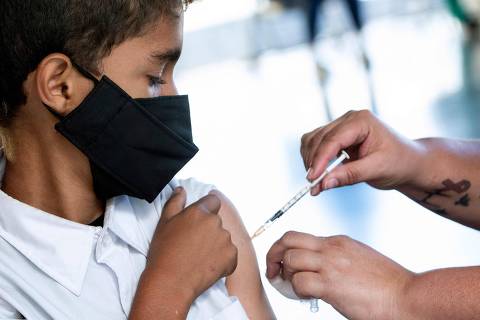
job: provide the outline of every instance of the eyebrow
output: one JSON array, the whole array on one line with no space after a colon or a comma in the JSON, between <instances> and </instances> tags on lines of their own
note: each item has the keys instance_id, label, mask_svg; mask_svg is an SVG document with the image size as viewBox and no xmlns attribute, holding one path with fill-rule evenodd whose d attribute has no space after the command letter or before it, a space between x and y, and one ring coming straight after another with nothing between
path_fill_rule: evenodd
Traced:
<instances>
[{"instance_id":1,"label":"eyebrow","mask_svg":"<svg viewBox=\"0 0 480 320\"><path fill-rule=\"evenodd\" d=\"M158 62L162 63L167 62L177 62L181 55L182 50L179 46L178 48L174 48L165 50L166 51L155 52L150 55L150 59L158 63Z\"/></svg>"}]
</instances>

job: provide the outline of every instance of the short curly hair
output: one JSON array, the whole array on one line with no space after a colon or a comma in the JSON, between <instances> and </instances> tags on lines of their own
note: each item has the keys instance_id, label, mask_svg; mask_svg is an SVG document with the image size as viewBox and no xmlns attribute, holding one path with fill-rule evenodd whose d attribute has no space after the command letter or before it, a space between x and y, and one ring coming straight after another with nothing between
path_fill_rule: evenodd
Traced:
<instances>
[{"instance_id":1,"label":"short curly hair","mask_svg":"<svg viewBox=\"0 0 480 320\"><path fill-rule=\"evenodd\" d=\"M113 47L128 39L139 35L161 18L170 15L177 15L189 5L193 0L20 0L0 0L0 127L7 128L21 105L25 104L27 98L23 90L23 84L29 73L35 70L43 58L52 53L64 53L93 72L97 71L100 60L109 54Z\"/></svg>"}]
</instances>

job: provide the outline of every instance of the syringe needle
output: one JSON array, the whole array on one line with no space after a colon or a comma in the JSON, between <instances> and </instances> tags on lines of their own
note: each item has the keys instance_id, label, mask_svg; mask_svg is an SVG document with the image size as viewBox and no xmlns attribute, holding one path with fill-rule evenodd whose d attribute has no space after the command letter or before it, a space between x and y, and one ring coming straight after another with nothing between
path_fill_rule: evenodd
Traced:
<instances>
[{"instance_id":1,"label":"syringe needle","mask_svg":"<svg viewBox=\"0 0 480 320\"><path fill-rule=\"evenodd\" d=\"M266 229L264 226L261 226L252 236L251 238L252 240L262 234Z\"/></svg>"},{"instance_id":2,"label":"syringe needle","mask_svg":"<svg viewBox=\"0 0 480 320\"><path fill-rule=\"evenodd\" d=\"M308 184L303 188L293 197L278 211L268 220L253 234L251 238L252 240L260 235L278 219L282 216L301 199L307 194L310 190L321 182L325 176L333 170L345 160L350 158L348 154L344 151L342 151L342 154L326 168L324 172L313 182Z\"/></svg>"},{"instance_id":3,"label":"syringe needle","mask_svg":"<svg viewBox=\"0 0 480 320\"><path fill-rule=\"evenodd\" d=\"M260 235L270 227L276 219L280 217L283 213L284 212L278 211L273 217L268 220L259 228L257 230L251 237L252 240Z\"/></svg>"}]
</instances>

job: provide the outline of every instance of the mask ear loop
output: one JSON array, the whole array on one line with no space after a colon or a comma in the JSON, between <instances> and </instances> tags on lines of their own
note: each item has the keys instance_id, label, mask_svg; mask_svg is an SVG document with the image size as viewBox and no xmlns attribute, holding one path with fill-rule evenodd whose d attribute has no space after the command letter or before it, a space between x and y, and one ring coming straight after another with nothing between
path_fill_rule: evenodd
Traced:
<instances>
[{"instance_id":1,"label":"mask ear loop","mask_svg":"<svg viewBox=\"0 0 480 320\"><path fill-rule=\"evenodd\" d=\"M77 71L85 77L93 81L95 85L99 83L99 80L91 73L73 61L71 61L72 64L75 69L77 69Z\"/></svg>"},{"instance_id":2,"label":"mask ear loop","mask_svg":"<svg viewBox=\"0 0 480 320\"><path fill-rule=\"evenodd\" d=\"M94 75L82 67L78 64L71 60L72 66L83 76L88 79L93 81L95 86L100 82ZM59 113L51 107L47 105L44 102L44 105L50 113L51 113L57 118L61 120L65 117Z\"/></svg>"}]
</instances>

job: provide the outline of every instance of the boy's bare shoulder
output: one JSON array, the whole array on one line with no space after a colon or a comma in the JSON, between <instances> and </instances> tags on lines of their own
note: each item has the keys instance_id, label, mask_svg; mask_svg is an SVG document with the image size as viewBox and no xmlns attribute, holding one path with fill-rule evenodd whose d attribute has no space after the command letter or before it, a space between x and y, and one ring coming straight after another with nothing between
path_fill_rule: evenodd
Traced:
<instances>
[{"instance_id":1,"label":"boy's bare shoulder","mask_svg":"<svg viewBox=\"0 0 480 320\"><path fill-rule=\"evenodd\" d=\"M226 196L220 191L216 189L212 189L211 193L220 198L222 205L219 214L221 216L224 228L231 233L234 244L240 249L240 247L251 244L251 241L247 231L244 225L240 215L234 205L227 196Z\"/></svg>"}]
</instances>

